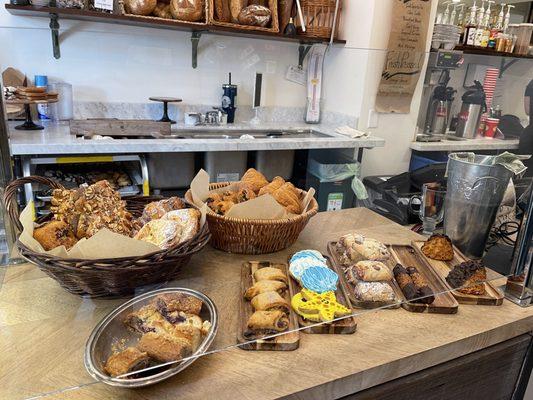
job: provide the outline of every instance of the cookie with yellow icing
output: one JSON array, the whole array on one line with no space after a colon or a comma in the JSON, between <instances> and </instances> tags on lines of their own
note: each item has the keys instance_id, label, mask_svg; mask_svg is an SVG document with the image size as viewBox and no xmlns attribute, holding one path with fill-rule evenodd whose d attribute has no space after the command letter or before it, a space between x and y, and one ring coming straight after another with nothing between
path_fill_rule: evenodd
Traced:
<instances>
[{"instance_id":1,"label":"cookie with yellow icing","mask_svg":"<svg viewBox=\"0 0 533 400\"><path fill-rule=\"evenodd\" d=\"M296 312L304 318L311 321L320 321L324 322L331 321L335 318L351 314L351 310L337 302L334 291L328 291L320 294L304 288L291 299L291 305Z\"/></svg>"}]
</instances>

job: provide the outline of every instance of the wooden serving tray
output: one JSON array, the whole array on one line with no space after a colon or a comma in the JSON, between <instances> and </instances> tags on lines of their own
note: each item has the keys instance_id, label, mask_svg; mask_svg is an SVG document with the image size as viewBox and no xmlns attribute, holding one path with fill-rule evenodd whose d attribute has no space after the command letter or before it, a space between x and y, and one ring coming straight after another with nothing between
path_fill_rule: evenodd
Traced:
<instances>
[{"instance_id":1,"label":"wooden serving tray","mask_svg":"<svg viewBox=\"0 0 533 400\"><path fill-rule=\"evenodd\" d=\"M393 289L397 299L396 301L382 302L377 301L373 302L369 301L361 301L356 298L354 290L354 285L346 280L342 265L336 247L337 242L328 242L328 253L330 254L335 272L339 275L339 279L345 290L352 305L355 307L367 309L381 308L396 309L400 307L401 303L405 301L405 298L401 290L394 279L384 283L388 283Z\"/></svg>"},{"instance_id":2,"label":"wooden serving tray","mask_svg":"<svg viewBox=\"0 0 533 400\"><path fill-rule=\"evenodd\" d=\"M340 320L329 323L318 323L305 320L295 312L298 322L301 327L309 327L302 332L313 334L353 334L356 330L357 326L357 322L354 316L344 318ZM336 299L338 302L351 310L352 308L350 301L345 291L344 285L340 283L342 277L339 273L339 283L335 292ZM302 288L299 282L289 275L289 287L291 288L291 292L295 294L301 291ZM325 256L329 268L336 272L329 257Z\"/></svg>"},{"instance_id":3,"label":"wooden serving tray","mask_svg":"<svg viewBox=\"0 0 533 400\"><path fill-rule=\"evenodd\" d=\"M433 291L435 295L435 301L431 304L418 303L406 301L401 306L408 311L415 312L422 312L446 314L453 314L457 313L459 304L439 276L425 260L419 254L412 246L406 245L389 245L388 247L392 255L392 259L388 261L393 264L388 265L394 266L396 262L406 267L416 267L419 272L426 280L429 286Z\"/></svg>"},{"instance_id":4,"label":"wooden serving tray","mask_svg":"<svg viewBox=\"0 0 533 400\"><path fill-rule=\"evenodd\" d=\"M452 268L456 265L469 260L459 249L453 246L454 254L453 260L449 261L442 261L434 260L424 255L421 249L422 245L426 242L422 241L413 241L412 245L418 253L433 269L440 277L446 286L446 287L450 289L457 300L460 304L483 305L503 305L504 294L499 290L490 282L485 282L484 284L486 292L484 295L473 295L465 294L455 290L449 285L445 279Z\"/></svg>"},{"instance_id":5,"label":"wooden serving tray","mask_svg":"<svg viewBox=\"0 0 533 400\"><path fill-rule=\"evenodd\" d=\"M290 281L287 265L283 263L277 263L254 261L242 263L241 274L240 311L239 326L237 337L238 343L243 343L239 348L246 350L290 351L297 349L299 346L300 335L298 329L297 315L291 308L289 316L289 327L285 333L270 339L262 339L244 338L244 332L248 329L247 324L248 320L254 311L250 301L247 301L244 297L245 291L252 286L255 282L253 275L256 270L266 267L280 268ZM289 304L293 295L293 289L289 283L288 288L282 296Z\"/></svg>"}]
</instances>

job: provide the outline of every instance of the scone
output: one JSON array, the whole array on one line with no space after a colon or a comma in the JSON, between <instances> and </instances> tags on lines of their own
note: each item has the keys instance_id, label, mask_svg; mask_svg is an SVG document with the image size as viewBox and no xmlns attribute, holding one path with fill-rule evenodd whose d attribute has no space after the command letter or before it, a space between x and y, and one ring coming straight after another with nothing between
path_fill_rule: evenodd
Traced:
<instances>
[{"instance_id":1,"label":"scone","mask_svg":"<svg viewBox=\"0 0 533 400\"><path fill-rule=\"evenodd\" d=\"M424 255L432 259L442 261L451 261L454 257L454 253L451 239L447 235L441 234L433 234L423 245L421 249Z\"/></svg>"},{"instance_id":2,"label":"scone","mask_svg":"<svg viewBox=\"0 0 533 400\"><path fill-rule=\"evenodd\" d=\"M154 332L148 332L142 336L137 345L138 349L143 352L145 352L151 357L159 361L164 362L180 360L192 354L192 347L191 342L186 339L180 337L176 337L166 334L162 334Z\"/></svg>"},{"instance_id":3,"label":"scone","mask_svg":"<svg viewBox=\"0 0 533 400\"><path fill-rule=\"evenodd\" d=\"M113 377L140 370L149 366L150 362L150 358L147 353L140 350L134 347L128 347L123 351L111 355L106 362L104 368L107 373Z\"/></svg>"},{"instance_id":4,"label":"scone","mask_svg":"<svg viewBox=\"0 0 533 400\"><path fill-rule=\"evenodd\" d=\"M52 221L34 230L33 236L42 246L44 250L48 251L59 246L64 245L67 250L74 246L78 242L70 226L66 222L60 221Z\"/></svg>"},{"instance_id":5,"label":"scone","mask_svg":"<svg viewBox=\"0 0 533 400\"><path fill-rule=\"evenodd\" d=\"M387 261L390 257L390 252L384 244L374 239L368 238L360 234L355 233L351 233L340 238L337 244L337 250L340 256L340 260L343 265L348 266L360 261L368 260L373 261Z\"/></svg>"}]
</instances>

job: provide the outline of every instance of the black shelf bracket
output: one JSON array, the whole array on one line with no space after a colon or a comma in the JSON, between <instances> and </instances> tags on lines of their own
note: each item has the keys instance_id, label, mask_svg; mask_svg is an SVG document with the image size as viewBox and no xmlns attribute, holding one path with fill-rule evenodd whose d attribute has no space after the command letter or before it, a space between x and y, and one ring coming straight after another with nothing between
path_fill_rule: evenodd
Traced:
<instances>
[{"instance_id":1,"label":"black shelf bracket","mask_svg":"<svg viewBox=\"0 0 533 400\"><path fill-rule=\"evenodd\" d=\"M500 67L499 78L501 78L507 69L520 60L518 58L514 58L507 62L505 57L504 56L501 60Z\"/></svg>"},{"instance_id":2,"label":"black shelf bracket","mask_svg":"<svg viewBox=\"0 0 533 400\"><path fill-rule=\"evenodd\" d=\"M192 54L192 68L194 69L198 68L197 67L198 49L199 43L202 33L197 31L193 31L191 36Z\"/></svg>"},{"instance_id":3,"label":"black shelf bracket","mask_svg":"<svg viewBox=\"0 0 533 400\"><path fill-rule=\"evenodd\" d=\"M299 48L299 58L298 65L301 70L303 67L303 63L306 57L313 45L312 44L308 44L300 43Z\"/></svg>"},{"instance_id":4,"label":"black shelf bracket","mask_svg":"<svg viewBox=\"0 0 533 400\"><path fill-rule=\"evenodd\" d=\"M58 20L58 15L54 13L50 13L50 22L49 26L51 31L52 43L53 51L53 55L55 59L59 59L61 57L59 41L59 30L60 26Z\"/></svg>"}]
</instances>

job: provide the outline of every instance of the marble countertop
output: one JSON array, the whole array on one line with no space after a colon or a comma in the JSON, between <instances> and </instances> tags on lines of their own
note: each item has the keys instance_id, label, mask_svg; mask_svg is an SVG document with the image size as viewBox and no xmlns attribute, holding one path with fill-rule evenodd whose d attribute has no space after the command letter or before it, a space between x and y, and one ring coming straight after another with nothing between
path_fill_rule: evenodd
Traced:
<instances>
[{"instance_id":1,"label":"marble countertop","mask_svg":"<svg viewBox=\"0 0 533 400\"><path fill-rule=\"evenodd\" d=\"M87 154L142 153L175 152L234 151L274 150L306 149L365 148L382 147L385 143L384 139L372 136L363 138L354 139L335 133L335 126L322 124L312 125L291 122L267 123L252 125L248 123L241 123L222 126L187 126L183 124L175 124L172 128L173 133L178 134L180 130L216 131L225 130L240 130L244 129L249 131L271 129L312 129L329 137L297 138L258 139L131 139L87 140L71 136L68 123L45 123L45 129L40 131L18 131L13 128L21 122L9 122L11 155Z\"/></svg>"},{"instance_id":2,"label":"marble countertop","mask_svg":"<svg viewBox=\"0 0 533 400\"><path fill-rule=\"evenodd\" d=\"M482 150L511 150L518 149L519 141L518 139L507 140L484 138L482 139L467 139L462 141L450 140L442 140L439 142L419 142L413 141L410 146L411 149L424 152L435 151L459 151Z\"/></svg>"}]
</instances>

